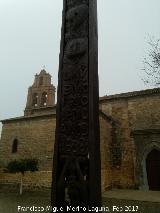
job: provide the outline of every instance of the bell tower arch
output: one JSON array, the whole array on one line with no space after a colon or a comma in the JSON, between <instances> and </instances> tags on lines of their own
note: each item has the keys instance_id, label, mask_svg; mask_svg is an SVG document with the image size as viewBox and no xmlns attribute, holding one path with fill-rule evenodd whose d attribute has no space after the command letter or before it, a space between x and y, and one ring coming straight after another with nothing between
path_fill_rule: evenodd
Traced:
<instances>
[{"instance_id":1,"label":"bell tower arch","mask_svg":"<svg viewBox=\"0 0 160 213\"><path fill-rule=\"evenodd\" d=\"M28 89L28 93L26 107L24 113L25 117L26 116L32 115L35 109L37 110L40 109L55 106L55 93L56 89L55 88L51 82L51 75L48 73L47 73L45 69L42 69L40 73L35 75L35 77L33 85Z\"/></svg>"}]
</instances>

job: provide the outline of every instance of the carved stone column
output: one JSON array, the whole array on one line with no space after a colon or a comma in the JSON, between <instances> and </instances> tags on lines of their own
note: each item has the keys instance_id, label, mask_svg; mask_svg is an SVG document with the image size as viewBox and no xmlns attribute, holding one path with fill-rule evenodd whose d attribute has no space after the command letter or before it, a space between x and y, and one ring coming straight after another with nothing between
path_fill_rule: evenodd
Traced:
<instances>
[{"instance_id":1,"label":"carved stone column","mask_svg":"<svg viewBox=\"0 0 160 213\"><path fill-rule=\"evenodd\" d=\"M58 96L57 105L56 137L54 153L53 172L52 197L52 206L63 206L67 205L78 206L95 206L100 205L101 196L100 155L99 130L99 104L98 81L98 46L97 23L97 0L63 0L63 17L61 37L61 43L59 69Z\"/></svg>"}]
</instances>

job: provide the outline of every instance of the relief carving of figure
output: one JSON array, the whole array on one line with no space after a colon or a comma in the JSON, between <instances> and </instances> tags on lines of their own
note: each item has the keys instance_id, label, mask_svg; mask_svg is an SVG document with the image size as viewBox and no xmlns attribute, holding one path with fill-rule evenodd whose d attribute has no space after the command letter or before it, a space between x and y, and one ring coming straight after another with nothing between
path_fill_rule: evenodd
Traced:
<instances>
[{"instance_id":1,"label":"relief carving of figure","mask_svg":"<svg viewBox=\"0 0 160 213\"><path fill-rule=\"evenodd\" d=\"M74 39L67 42L64 52L64 62L66 62L66 63L71 61L78 62L81 57L85 55L88 49L88 39L86 38L80 38L78 39Z\"/></svg>"},{"instance_id":2,"label":"relief carving of figure","mask_svg":"<svg viewBox=\"0 0 160 213\"><path fill-rule=\"evenodd\" d=\"M65 41L67 42L69 40L76 38L88 37L88 23L89 9L87 5L86 4L82 4L82 5L75 7L69 10L68 11L66 17L66 28Z\"/></svg>"},{"instance_id":3,"label":"relief carving of figure","mask_svg":"<svg viewBox=\"0 0 160 213\"><path fill-rule=\"evenodd\" d=\"M89 9L87 5L83 4L83 5L78 6L69 10L67 13L66 17L66 21L69 26L71 31L75 31L78 28L88 19Z\"/></svg>"}]
</instances>

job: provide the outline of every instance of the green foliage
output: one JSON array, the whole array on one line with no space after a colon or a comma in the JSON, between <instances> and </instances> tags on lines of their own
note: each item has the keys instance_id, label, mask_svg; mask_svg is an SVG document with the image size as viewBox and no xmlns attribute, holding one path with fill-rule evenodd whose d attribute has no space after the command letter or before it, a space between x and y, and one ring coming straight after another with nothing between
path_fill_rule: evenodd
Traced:
<instances>
[{"instance_id":1,"label":"green foliage","mask_svg":"<svg viewBox=\"0 0 160 213\"><path fill-rule=\"evenodd\" d=\"M38 163L37 159L19 159L21 160L16 160L12 161L8 164L7 169L10 173L15 173L22 172L20 173L24 174L24 172L28 171L35 172L33 171L38 171Z\"/></svg>"}]
</instances>

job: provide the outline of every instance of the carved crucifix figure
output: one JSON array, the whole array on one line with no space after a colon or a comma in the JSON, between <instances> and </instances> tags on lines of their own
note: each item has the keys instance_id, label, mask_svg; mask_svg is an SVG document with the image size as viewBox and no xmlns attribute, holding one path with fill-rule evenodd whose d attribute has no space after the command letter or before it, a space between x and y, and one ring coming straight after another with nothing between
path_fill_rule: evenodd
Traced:
<instances>
[{"instance_id":1,"label":"carved crucifix figure","mask_svg":"<svg viewBox=\"0 0 160 213\"><path fill-rule=\"evenodd\" d=\"M99 104L98 81L98 46L97 23L97 0L64 0L63 7L63 17L61 41L60 59L59 66L58 98L57 100L56 135L54 152L53 173L52 196L52 205L57 206L64 206L68 204L74 206L78 205L85 206L95 206L100 205L101 196L100 175L100 155L99 132Z\"/></svg>"}]
</instances>

